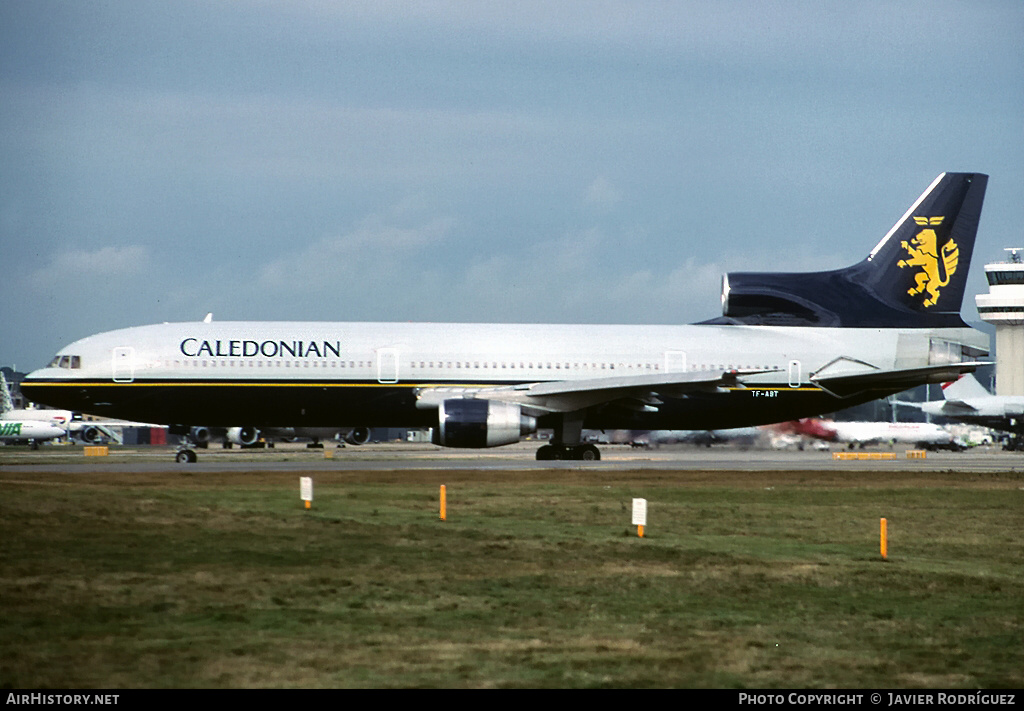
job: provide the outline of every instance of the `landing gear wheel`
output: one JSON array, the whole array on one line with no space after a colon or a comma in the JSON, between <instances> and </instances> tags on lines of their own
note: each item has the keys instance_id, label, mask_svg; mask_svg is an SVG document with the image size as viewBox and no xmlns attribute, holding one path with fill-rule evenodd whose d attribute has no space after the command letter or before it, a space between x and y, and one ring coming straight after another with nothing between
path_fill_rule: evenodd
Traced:
<instances>
[{"instance_id":1,"label":"landing gear wheel","mask_svg":"<svg viewBox=\"0 0 1024 711\"><path fill-rule=\"evenodd\" d=\"M176 455L176 463L194 463L198 460L195 451L190 449L184 449L178 451Z\"/></svg>"},{"instance_id":2,"label":"landing gear wheel","mask_svg":"<svg viewBox=\"0 0 1024 711\"><path fill-rule=\"evenodd\" d=\"M544 445L537 450L536 457L536 461L549 461L557 459L557 451L555 447L551 445Z\"/></svg>"},{"instance_id":3,"label":"landing gear wheel","mask_svg":"<svg viewBox=\"0 0 1024 711\"><path fill-rule=\"evenodd\" d=\"M594 444L588 444L575 448L575 458L584 461L596 461L600 460L600 451Z\"/></svg>"}]
</instances>

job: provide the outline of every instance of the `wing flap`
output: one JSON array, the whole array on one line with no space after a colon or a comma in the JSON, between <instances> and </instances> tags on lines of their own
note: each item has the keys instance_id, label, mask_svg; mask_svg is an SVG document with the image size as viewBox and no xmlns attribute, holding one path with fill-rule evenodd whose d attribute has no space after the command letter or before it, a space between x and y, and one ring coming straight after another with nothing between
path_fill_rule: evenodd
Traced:
<instances>
[{"instance_id":1,"label":"wing flap","mask_svg":"<svg viewBox=\"0 0 1024 711\"><path fill-rule=\"evenodd\" d=\"M461 397L498 400L517 403L541 413L548 412L571 412L614 401L627 400L642 411L654 411L661 402L658 395L681 396L698 391L712 391L720 387L742 386L741 377L774 370L746 370L714 370L687 372L659 373L573 380L548 381L529 384L473 389L428 388L418 393L417 406L423 408L436 407L438 403L448 398Z\"/></svg>"},{"instance_id":2,"label":"wing flap","mask_svg":"<svg viewBox=\"0 0 1024 711\"><path fill-rule=\"evenodd\" d=\"M737 384L739 377L767 371L755 370L710 370L706 371L664 373L574 380L551 381L533 384L525 392L532 397L539 397L596 392L633 394L639 392L679 392L683 394L688 391Z\"/></svg>"},{"instance_id":3,"label":"wing flap","mask_svg":"<svg viewBox=\"0 0 1024 711\"><path fill-rule=\"evenodd\" d=\"M954 379L963 373L974 372L978 367L989 364L984 362L966 362L948 363L907 369L883 370L865 364L863 369L857 370L846 363L840 368L834 369L826 366L809 377L812 382L836 397L844 398L872 390L895 392L915 387L923 382L938 383Z\"/></svg>"}]
</instances>

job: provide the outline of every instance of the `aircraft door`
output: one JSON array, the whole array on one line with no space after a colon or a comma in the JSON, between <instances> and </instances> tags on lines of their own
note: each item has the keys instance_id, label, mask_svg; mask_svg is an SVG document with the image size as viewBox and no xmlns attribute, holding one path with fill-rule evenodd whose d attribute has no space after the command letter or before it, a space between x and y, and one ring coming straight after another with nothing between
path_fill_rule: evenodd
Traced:
<instances>
[{"instance_id":1,"label":"aircraft door","mask_svg":"<svg viewBox=\"0 0 1024 711\"><path fill-rule=\"evenodd\" d=\"M799 360L790 360L788 367L788 383L789 387L794 388L800 387L801 383L801 364Z\"/></svg>"},{"instance_id":2,"label":"aircraft door","mask_svg":"<svg viewBox=\"0 0 1024 711\"><path fill-rule=\"evenodd\" d=\"M378 360L377 364L378 378L378 382L383 383L397 383L399 379L399 360L398 350L393 348L382 348L378 350Z\"/></svg>"},{"instance_id":3,"label":"aircraft door","mask_svg":"<svg viewBox=\"0 0 1024 711\"><path fill-rule=\"evenodd\" d=\"M134 366L135 352L133 347L115 347L112 352L112 381L118 383L131 383L134 379Z\"/></svg>"}]
</instances>

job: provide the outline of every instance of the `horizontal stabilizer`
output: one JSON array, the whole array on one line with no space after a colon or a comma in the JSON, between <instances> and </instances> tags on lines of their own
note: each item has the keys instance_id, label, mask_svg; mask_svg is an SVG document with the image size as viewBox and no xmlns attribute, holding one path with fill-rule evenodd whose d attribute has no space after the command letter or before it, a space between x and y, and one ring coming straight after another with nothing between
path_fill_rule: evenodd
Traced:
<instances>
[{"instance_id":1,"label":"horizontal stabilizer","mask_svg":"<svg viewBox=\"0 0 1024 711\"><path fill-rule=\"evenodd\" d=\"M946 415L970 415L979 412L977 408L962 400L946 400L940 409L940 413Z\"/></svg>"}]
</instances>

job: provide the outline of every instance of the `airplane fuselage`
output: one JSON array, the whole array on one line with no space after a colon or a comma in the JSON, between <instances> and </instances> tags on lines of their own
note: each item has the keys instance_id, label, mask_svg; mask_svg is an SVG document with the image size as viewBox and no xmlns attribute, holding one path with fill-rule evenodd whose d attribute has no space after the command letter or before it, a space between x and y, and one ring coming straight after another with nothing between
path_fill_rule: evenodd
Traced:
<instances>
[{"instance_id":1,"label":"airplane fuselage","mask_svg":"<svg viewBox=\"0 0 1024 711\"><path fill-rule=\"evenodd\" d=\"M707 429L755 425L828 412L889 394L894 390L876 389L837 398L811 379L838 357L883 371L932 365L948 352L947 344L988 346L983 335L970 329L813 328L729 325L648 326L619 325L450 324L292 322L199 322L151 325L108 332L85 338L64 348L53 362L76 363L78 368L50 367L34 372L21 387L33 400L94 414L166 424L285 426L437 426L437 409L416 406L424 391L460 392L528 383L563 382L723 370L761 371L732 386L690 390L676 397L661 391L654 407L623 401L586 409L584 427L598 429Z\"/></svg>"},{"instance_id":2,"label":"airplane fuselage","mask_svg":"<svg viewBox=\"0 0 1024 711\"><path fill-rule=\"evenodd\" d=\"M920 409L928 415L944 417L968 424L976 425L1020 435L1024 434L1024 397L1014 396L989 396L978 399L969 399L952 406L947 402L922 403Z\"/></svg>"},{"instance_id":3,"label":"airplane fuselage","mask_svg":"<svg viewBox=\"0 0 1024 711\"><path fill-rule=\"evenodd\" d=\"M54 439L65 436L66 432L61 428L48 422L37 420L0 420L0 441L38 441Z\"/></svg>"},{"instance_id":4,"label":"airplane fuselage","mask_svg":"<svg viewBox=\"0 0 1024 711\"><path fill-rule=\"evenodd\" d=\"M836 441L853 444L862 444L884 442L893 442L915 444L942 444L951 442L953 438L950 433L938 425L930 423L910 422L889 423L885 422L833 422L825 426L834 431Z\"/></svg>"}]
</instances>

